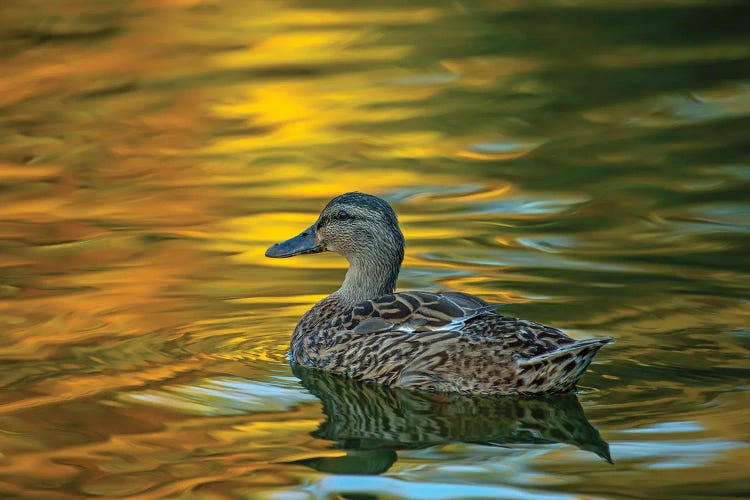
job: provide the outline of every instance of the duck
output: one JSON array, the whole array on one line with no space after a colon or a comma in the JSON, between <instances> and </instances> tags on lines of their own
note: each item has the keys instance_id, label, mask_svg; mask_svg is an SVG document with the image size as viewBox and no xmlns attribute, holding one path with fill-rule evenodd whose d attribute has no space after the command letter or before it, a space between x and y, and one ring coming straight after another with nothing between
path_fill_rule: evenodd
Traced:
<instances>
[{"instance_id":1,"label":"duck","mask_svg":"<svg viewBox=\"0 0 750 500\"><path fill-rule=\"evenodd\" d=\"M457 291L396 291L396 283L404 257L405 241L394 209L383 198L359 192L348 192L329 201L313 224L298 235L269 247L264 255L271 258L286 258L329 251L343 255L349 265L341 287L318 302L300 318L292 334L288 355L290 362L361 381L410 390L479 395L572 393L599 350L614 339L608 337L576 340L558 329L528 320L505 316L493 305L474 295Z\"/></svg>"}]
</instances>

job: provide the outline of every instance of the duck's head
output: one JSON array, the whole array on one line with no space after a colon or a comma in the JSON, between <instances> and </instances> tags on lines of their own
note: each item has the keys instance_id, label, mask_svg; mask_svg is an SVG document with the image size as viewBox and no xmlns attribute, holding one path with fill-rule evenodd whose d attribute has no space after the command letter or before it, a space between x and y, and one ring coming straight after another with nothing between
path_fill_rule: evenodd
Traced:
<instances>
[{"instance_id":1,"label":"duck's head","mask_svg":"<svg viewBox=\"0 0 750 500\"><path fill-rule=\"evenodd\" d=\"M403 258L404 241L395 213L388 203L382 199L372 195L356 192L351 192L339 196L331 200L325 207L314 224L295 237L271 246L265 253L266 257L280 258L309 253L332 251L340 254L352 263L382 258L397 259L399 266Z\"/></svg>"}]
</instances>

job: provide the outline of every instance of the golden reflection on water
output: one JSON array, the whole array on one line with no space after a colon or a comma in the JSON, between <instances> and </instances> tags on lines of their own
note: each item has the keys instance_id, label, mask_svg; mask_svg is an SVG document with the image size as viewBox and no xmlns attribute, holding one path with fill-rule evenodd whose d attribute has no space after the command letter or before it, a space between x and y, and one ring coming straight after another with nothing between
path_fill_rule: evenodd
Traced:
<instances>
[{"instance_id":1,"label":"golden reflection on water","mask_svg":"<svg viewBox=\"0 0 750 500\"><path fill-rule=\"evenodd\" d=\"M294 378L284 357L290 333L301 313L339 284L346 262L333 254L269 261L263 250L309 226L328 198L357 189L386 196L397 208L408 243L400 287L415 289L460 289L505 304L507 312L567 328L576 336L613 335L619 340L593 366L580 399L586 416L612 446L613 467L562 444L500 448L453 440L421 450L399 448L396 461L371 491L429 496L462 484L462 495L508 496L544 492L563 495L670 497L737 494L747 474L747 375L746 158L742 155L750 76L734 65L747 56L746 44L698 30L689 45L673 46L641 28L681 15L690 21L724 13L695 6L630 5L627 10L585 2L558 7L451 3L369 6L226 1L57 2L9 0L0 9L0 64L0 76L0 496L75 498L92 496L275 497L296 493L338 495L342 479L301 462L360 464L362 448L333 448L334 437L315 434L327 418L321 402ZM431 410L440 422L453 422L447 407Z\"/></svg>"}]
</instances>

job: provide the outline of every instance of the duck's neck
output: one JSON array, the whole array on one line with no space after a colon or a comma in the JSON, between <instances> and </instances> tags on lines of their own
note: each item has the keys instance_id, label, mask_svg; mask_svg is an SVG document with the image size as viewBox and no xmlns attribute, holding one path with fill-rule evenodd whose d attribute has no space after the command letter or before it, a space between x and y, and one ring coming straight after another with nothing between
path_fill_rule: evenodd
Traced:
<instances>
[{"instance_id":1,"label":"duck's neck","mask_svg":"<svg viewBox=\"0 0 750 500\"><path fill-rule=\"evenodd\" d=\"M350 265L342 285L337 291L332 294L348 306L352 306L360 302L391 293L395 290L397 280L403 256L403 247L398 248L390 248L386 251L374 252L363 254L359 254L349 257Z\"/></svg>"}]
</instances>

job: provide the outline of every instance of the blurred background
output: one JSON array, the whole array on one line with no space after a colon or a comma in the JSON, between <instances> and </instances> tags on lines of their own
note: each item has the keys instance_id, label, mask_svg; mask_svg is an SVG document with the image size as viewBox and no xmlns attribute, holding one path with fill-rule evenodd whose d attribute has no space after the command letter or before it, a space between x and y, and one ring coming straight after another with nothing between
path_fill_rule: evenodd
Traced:
<instances>
[{"instance_id":1,"label":"blurred background","mask_svg":"<svg viewBox=\"0 0 750 500\"><path fill-rule=\"evenodd\" d=\"M0 17L0 496L30 498L128 497L151 498L715 498L750 494L750 322L748 316L750 204L750 8L745 1L432 1L394 2L198 0L3 0ZM407 438L333 424L348 411L329 381L299 381L284 358L292 329L303 311L340 285L346 261L331 254L272 261L263 257L264 249L308 226L331 197L353 189L383 196L396 207L408 243L400 289L464 290L505 305L503 313L559 326L578 338L608 334L618 341L600 352L570 410L608 441L613 464L606 463L599 438L552 438L520 417L507 424L523 430L499 447L495 437L444 431L453 423L488 409L475 402L436 406L408 395L372 393L368 419L420 412L440 436L407 442ZM559 423L556 403L545 410L547 429Z\"/></svg>"}]
</instances>

